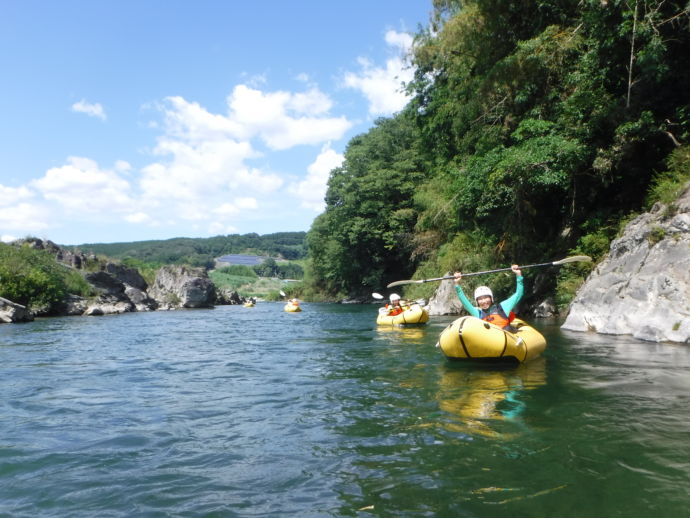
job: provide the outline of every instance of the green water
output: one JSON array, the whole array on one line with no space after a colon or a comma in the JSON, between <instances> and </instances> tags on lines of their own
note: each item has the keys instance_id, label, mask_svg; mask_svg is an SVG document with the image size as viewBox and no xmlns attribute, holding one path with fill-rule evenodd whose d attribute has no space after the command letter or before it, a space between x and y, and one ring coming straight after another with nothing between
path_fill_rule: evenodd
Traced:
<instances>
[{"instance_id":1,"label":"green water","mask_svg":"<svg viewBox=\"0 0 690 518\"><path fill-rule=\"evenodd\" d=\"M453 318L435 318L421 329L377 329L375 306L304 304L302 313L284 313L281 304L261 303L254 308L231 306L205 310L44 319L32 323L0 326L0 516L469 516L685 516L689 507L690 352L686 346L640 342L632 339L563 332L553 322L535 322L550 344L542 358L518 367L502 368L449 364L434 346L440 332Z\"/></svg>"}]
</instances>

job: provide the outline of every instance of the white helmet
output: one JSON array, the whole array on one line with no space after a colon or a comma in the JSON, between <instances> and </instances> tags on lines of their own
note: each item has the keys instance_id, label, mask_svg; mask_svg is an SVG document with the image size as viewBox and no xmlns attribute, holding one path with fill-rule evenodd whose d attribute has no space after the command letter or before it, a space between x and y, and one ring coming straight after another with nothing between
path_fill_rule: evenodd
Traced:
<instances>
[{"instance_id":1,"label":"white helmet","mask_svg":"<svg viewBox=\"0 0 690 518\"><path fill-rule=\"evenodd\" d=\"M479 297L486 296L490 296L493 302L493 294L490 288L486 286L480 286L475 289L474 296L475 302Z\"/></svg>"},{"instance_id":2,"label":"white helmet","mask_svg":"<svg viewBox=\"0 0 690 518\"><path fill-rule=\"evenodd\" d=\"M389 299L392 303L393 302L397 300L400 300L401 298L398 294L394 293L390 295Z\"/></svg>"}]
</instances>

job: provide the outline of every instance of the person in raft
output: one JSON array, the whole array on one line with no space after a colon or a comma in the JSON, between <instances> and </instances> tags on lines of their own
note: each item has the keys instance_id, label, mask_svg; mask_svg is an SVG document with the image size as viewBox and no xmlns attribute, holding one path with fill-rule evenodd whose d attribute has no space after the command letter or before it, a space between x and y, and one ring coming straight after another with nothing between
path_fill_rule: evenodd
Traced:
<instances>
[{"instance_id":1,"label":"person in raft","mask_svg":"<svg viewBox=\"0 0 690 518\"><path fill-rule=\"evenodd\" d=\"M389 316L394 316L402 313L405 309L401 304L401 298L398 294L394 293L389 296L390 303L386 305L384 309L386 310Z\"/></svg>"},{"instance_id":2,"label":"person in raft","mask_svg":"<svg viewBox=\"0 0 690 518\"><path fill-rule=\"evenodd\" d=\"M510 324L515 316L512 311L521 299L524 293L523 278L519 266L514 264L510 267L516 276L516 289L515 293L505 300L496 304L493 299L493 294L490 288L486 286L479 286L474 293L474 297L478 307L473 306L465 294L460 285L462 277L462 272L454 272L455 291L458 297L466 311L471 315L491 323L501 328L511 331L516 331Z\"/></svg>"},{"instance_id":3,"label":"person in raft","mask_svg":"<svg viewBox=\"0 0 690 518\"><path fill-rule=\"evenodd\" d=\"M298 306L300 305L300 301L296 298L294 298L289 301L293 306Z\"/></svg>"}]
</instances>

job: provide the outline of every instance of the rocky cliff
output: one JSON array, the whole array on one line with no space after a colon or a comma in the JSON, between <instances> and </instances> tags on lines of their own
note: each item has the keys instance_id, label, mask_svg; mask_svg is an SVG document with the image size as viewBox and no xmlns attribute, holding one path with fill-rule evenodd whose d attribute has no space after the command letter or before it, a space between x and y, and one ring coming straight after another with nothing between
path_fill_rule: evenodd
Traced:
<instances>
[{"instance_id":1,"label":"rocky cliff","mask_svg":"<svg viewBox=\"0 0 690 518\"><path fill-rule=\"evenodd\" d=\"M149 289L148 294L159 303L160 309L212 307L215 299L215 289L205 270L201 268L193 268L182 266L164 266L158 272L153 286Z\"/></svg>"},{"instance_id":2,"label":"rocky cliff","mask_svg":"<svg viewBox=\"0 0 690 518\"><path fill-rule=\"evenodd\" d=\"M87 298L71 294L66 297L58 307L33 312L22 306L6 299L0 298L0 323L21 322L33 320L34 316L59 315L86 315L91 316L161 309L212 307L214 303L240 303L244 301L238 294L227 294L227 299L217 300L214 287L204 269L179 266L166 266L159 270L153 286L149 287L144 279L136 269L126 267L117 263L100 261L94 256L87 256L79 252L74 253L64 249L48 240L31 238L17 241L17 245L27 245L37 249L46 250L53 254L58 262L80 271L84 278L92 287L96 294ZM99 270L87 272L83 270L88 262L98 265Z\"/></svg>"},{"instance_id":3,"label":"rocky cliff","mask_svg":"<svg viewBox=\"0 0 690 518\"><path fill-rule=\"evenodd\" d=\"M452 280L445 280L440 282L439 286L432 297L429 302L429 311L430 315L459 315L463 310L462 305L456 294L454 287L455 285ZM447 272L444 276L452 275L452 272Z\"/></svg>"},{"instance_id":4,"label":"rocky cliff","mask_svg":"<svg viewBox=\"0 0 690 518\"><path fill-rule=\"evenodd\" d=\"M630 334L637 338L654 342L666 341L690 343L690 183L673 206L656 204L651 211L636 218L627 225L622 236L612 242L608 256L598 265L578 292L562 328L576 331L591 331L606 334Z\"/></svg>"}]
</instances>

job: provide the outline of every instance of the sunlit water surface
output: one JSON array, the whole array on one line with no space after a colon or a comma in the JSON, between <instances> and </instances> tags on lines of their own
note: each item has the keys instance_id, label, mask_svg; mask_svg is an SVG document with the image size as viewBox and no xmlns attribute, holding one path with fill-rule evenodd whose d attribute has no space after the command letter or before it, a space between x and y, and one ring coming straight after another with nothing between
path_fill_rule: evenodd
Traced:
<instances>
[{"instance_id":1,"label":"sunlit water surface","mask_svg":"<svg viewBox=\"0 0 690 518\"><path fill-rule=\"evenodd\" d=\"M422 329L376 329L374 306L305 303L303 313L285 313L278 303L260 303L255 307L227 306L216 309L43 319L28 324L0 325L0 516L435 516L584 516L687 516L690 508L690 349L686 346L640 342L635 339L564 332L553 321L534 322L549 341L544 357L519 367L501 368L449 364L434 346L439 334L452 317L436 317Z\"/></svg>"}]
</instances>

